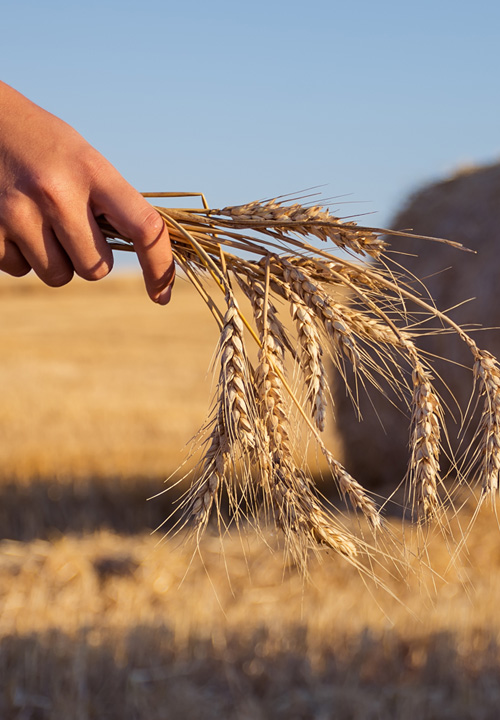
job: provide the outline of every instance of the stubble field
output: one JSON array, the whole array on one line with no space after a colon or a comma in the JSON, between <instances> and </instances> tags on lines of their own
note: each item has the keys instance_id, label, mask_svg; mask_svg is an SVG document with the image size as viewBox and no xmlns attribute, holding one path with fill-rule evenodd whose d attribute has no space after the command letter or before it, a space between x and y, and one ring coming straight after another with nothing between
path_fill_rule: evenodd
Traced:
<instances>
[{"instance_id":1,"label":"stubble field","mask_svg":"<svg viewBox=\"0 0 500 720\"><path fill-rule=\"evenodd\" d=\"M173 494L146 500L164 488L164 480L184 458L185 445L203 422L211 396L210 364L217 339L215 326L189 286L179 279L171 307L160 309L147 300L139 277L113 277L94 285L77 281L60 290L49 290L33 279L13 280L0 279L1 392L0 415L0 718L30 720L172 718L305 719L354 718L495 718L500 704L499 640L500 534L494 510L484 508L468 540L468 548L448 571L450 544L438 532L428 539L433 570L386 577L387 589L378 588L335 555L324 553L312 559L308 581L284 559L279 537L270 531L259 537L250 529L228 534L221 543L215 531L208 532L198 554L192 544L151 531L169 514ZM388 520L397 542L403 539L399 520Z\"/></svg>"}]
</instances>

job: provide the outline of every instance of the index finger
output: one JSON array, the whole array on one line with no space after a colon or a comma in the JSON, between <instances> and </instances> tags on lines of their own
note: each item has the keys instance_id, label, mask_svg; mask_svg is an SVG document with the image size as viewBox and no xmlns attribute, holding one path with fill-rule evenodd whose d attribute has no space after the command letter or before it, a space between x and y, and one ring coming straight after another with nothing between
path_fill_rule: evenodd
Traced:
<instances>
[{"instance_id":1,"label":"index finger","mask_svg":"<svg viewBox=\"0 0 500 720\"><path fill-rule=\"evenodd\" d=\"M147 291L152 300L163 305L169 302L175 275L175 268L168 230L164 220L145 198L117 173L118 177L114 177L104 190L95 190L91 195L91 203L96 212L105 216L108 221L118 232L132 241L140 262Z\"/></svg>"}]
</instances>

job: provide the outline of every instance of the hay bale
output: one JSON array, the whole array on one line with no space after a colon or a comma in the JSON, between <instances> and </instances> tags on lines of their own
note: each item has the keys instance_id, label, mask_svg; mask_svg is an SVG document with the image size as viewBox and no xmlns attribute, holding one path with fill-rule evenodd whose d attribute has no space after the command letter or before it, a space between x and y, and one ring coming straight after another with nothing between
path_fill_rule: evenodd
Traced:
<instances>
[{"instance_id":1,"label":"hay bale","mask_svg":"<svg viewBox=\"0 0 500 720\"><path fill-rule=\"evenodd\" d=\"M461 252L447 246L430 242L400 238L391 239L392 257L425 283L438 308L449 311L448 315L463 326L500 327L500 307L498 303L500 279L500 164L490 166L463 171L443 181L426 187L415 194L390 225L395 230L411 229L416 233L455 240L476 251L476 255ZM404 478L408 460L409 417L400 402L397 407L374 391L370 391L371 400L365 395L359 399L364 422L359 422L350 401L340 386L336 392L336 417L343 444L344 462L349 471L362 483L374 487ZM470 368L470 355L458 338L448 334L419 340L418 347ZM447 362L437 362L434 369L442 374L462 409L467 407L470 397L471 379L470 370ZM497 356L500 352L500 330L484 329L474 334L477 343ZM451 444L457 449L458 423L449 425ZM471 440L471 432L465 436L461 447ZM457 414L456 405L452 410Z\"/></svg>"}]
</instances>

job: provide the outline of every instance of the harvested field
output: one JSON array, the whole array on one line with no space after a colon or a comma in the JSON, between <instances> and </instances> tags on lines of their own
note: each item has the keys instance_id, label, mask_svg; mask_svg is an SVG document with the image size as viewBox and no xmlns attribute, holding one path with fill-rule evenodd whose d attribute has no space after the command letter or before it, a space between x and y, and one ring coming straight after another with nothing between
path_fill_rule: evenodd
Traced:
<instances>
[{"instance_id":1,"label":"harvested field","mask_svg":"<svg viewBox=\"0 0 500 720\"><path fill-rule=\"evenodd\" d=\"M498 543L498 529L485 520L478 527L480 538L473 543L467 581L464 585L454 576L430 599L422 588L393 585L406 608L380 593L370 594L353 569L331 556L312 566L309 585L292 569L283 570L282 558L252 538L242 544L234 536L225 543L227 570L221 558L219 540L207 536L203 544L204 567L197 558L186 575L192 552L169 543L157 547L155 539L143 534L131 538L108 533L61 537L51 543L36 541L27 545L5 541L1 544L0 709L2 718L221 718L369 718L494 717L499 697Z\"/></svg>"},{"instance_id":2,"label":"harvested field","mask_svg":"<svg viewBox=\"0 0 500 720\"><path fill-rule=\"evenodd\" d=\"M176 288L176 301L169 314L150 304L143 291L140 277L112 277L96 285L77 280L55 293L32 277L16 281L3 276L0 281L2 363L0 373L3 400L0 410L0 422L4 440L0 446L0 474L5 479L13 478L62 481L66 478L161 478L181 462L186 444L204 419L210 399L210 361L218 337L216 327L207 322L197 322L200 307L188 284L179 279Z\"/></svg>"},{"instance_id":3,"label":"harvested field","mask_svg":"<svg viewBox=\"0 0 500 720\"><path fill-rule=\"evenodd\" d=\"M178 538L162 541L150 531L169 513L169 495L147 502L145 498L163 488L163 478L177 468L184 446L203 421L210 397L209 365L218 333L205 316L197 323L199 303L188 285L179 280L170 308L158 309L147 300L139 278L111 278L92 286L78 281L61 290L49 290L31 278L16 281L0 278L2 348L0 432L0 718L25 719L239 718L495 718L500 695L499 532L495 513L485 506L468 540L468 549L447 572L451 552L446 539L436 533L428 548L434 571L388 578L386 591L375 587L335 554L322 553L311 562L309 582L283 558L278 537L265 533L267 544L249 529L241 536L228 534L223 543L210 531L202 541L200 556ZM401 538L400 522L390 524L396 540Z\"/></svg>"}]
</instances>

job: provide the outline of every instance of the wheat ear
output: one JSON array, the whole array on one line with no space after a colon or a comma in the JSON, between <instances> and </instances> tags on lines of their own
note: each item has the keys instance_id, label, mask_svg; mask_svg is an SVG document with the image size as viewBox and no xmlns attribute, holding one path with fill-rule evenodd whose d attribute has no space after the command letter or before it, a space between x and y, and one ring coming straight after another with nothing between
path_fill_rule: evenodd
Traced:
<instances>
[{"instance_id":1,"label":"wheat ear","mask_svg":"<svg viewBox=\"0 0 500 720\"><path fill-rule=\"evenodd\" d=\"M498 490L499 484L500 460L500 369L497 361L490 353L478 350L475 354L476 358L473 371L475 379L480 385L480 391L484 396L484 402L480 425L481 438L480 452L482 459L480 467L480 472L483 495L491 495Z\"/></svg>"},{"instance_id":2,"label":"wheat ear","mask_svg":"<svg viewBox=\"0 0 500 720\"><path fill-rule=\"evenodd\" d=\"M331 470L334 481L336 482L341 493L344 498L348 498L353 508L361 512L368 522L372 530L375 531L381 527L381 516L373 501L369 497L364 489L346 470L333 456L331 452L323 445L321 448Z\"/></svg>"},{"instance_id":3,"label":"wheat ear","mask_svg":"<svg viewBox=\"0 0 500 720\"><path fill-rule=\"evenodd\" d=\"M273 471L272 496L275 512L275 518L278 525L282 530L296 559L301 565L305 565L305 555L308 549L316 543L329 547L340 554L352 559L357 556L358 552L354 538L338 528L333 518L318 502L312 493L308 482L304 474L286 460L274 465Z\"/></svg>"},{"instance_id":4,"label":"wheat ear","mask_svg":"<svg viewBox=\"0 0 500 720\"><path fill-rule=\"evenodd\" d=\"M411 455L409 469L418 517L425 520L435 517L439 505L437 488L441 481L439 460L440 450L440 427L442 420L442 411L439 399L432 386L430 373L425 369L420 361L413 345L408 340L407 345L413 365L412 377L413 381L412 414L411 422L410 441Z\"/></svg>"},{"instance_id":5,"label":"wheat ear","mask_svg":"<svg viewBox=\"0 0 500 720\"><path fill-rule=\"evenodd\" d=\"M234 297L231 293L227 298L227 311L224 317L220 340L219 350L220 354L219 396L230 446L239 445L245 452L256 449L258 443L255 421L256 413L253 402L253 397L249 375L249 364L246 356L243 332L244 328L238 305Z\"/></svg>"},{"instance_id":6,"label":"wheat ear","mask_svg":"<svg viewBox=\"0 0 500 720\"><path fill-rule=\"evenodd\" d=\"M222 413L219 412L209 439L208 447L204 455L203 468L200 479L192 485L184 502L185 515L192 517L194 527L197 532L203 531L208 522L214 501L224 482L230 461L230 449L223 423Z\"/></svg>"},{"instance_id":7,"label":"wheat ear","mask_svg":"<svg viewBox=\"0 0 500 720\"><path fill-rule=\"evenodd\" d=\"M305 207L299 204L288 205L274 200L266 203L256 202L238 206L230 206L212 212L219 215L230 217L233 222L233 226L243 228L260 224L266 229L274 230L283 234L293 233L306 236L311 235L325 242L329 240L335 243L339 248L349 250L357 254L363 255L367 254L375 258L379 257L387 245L378 234L366 229L360 229L354 222L344 221L337 217L330 215L329 210L319 206Z\"/></svg>"}]
</instances>

